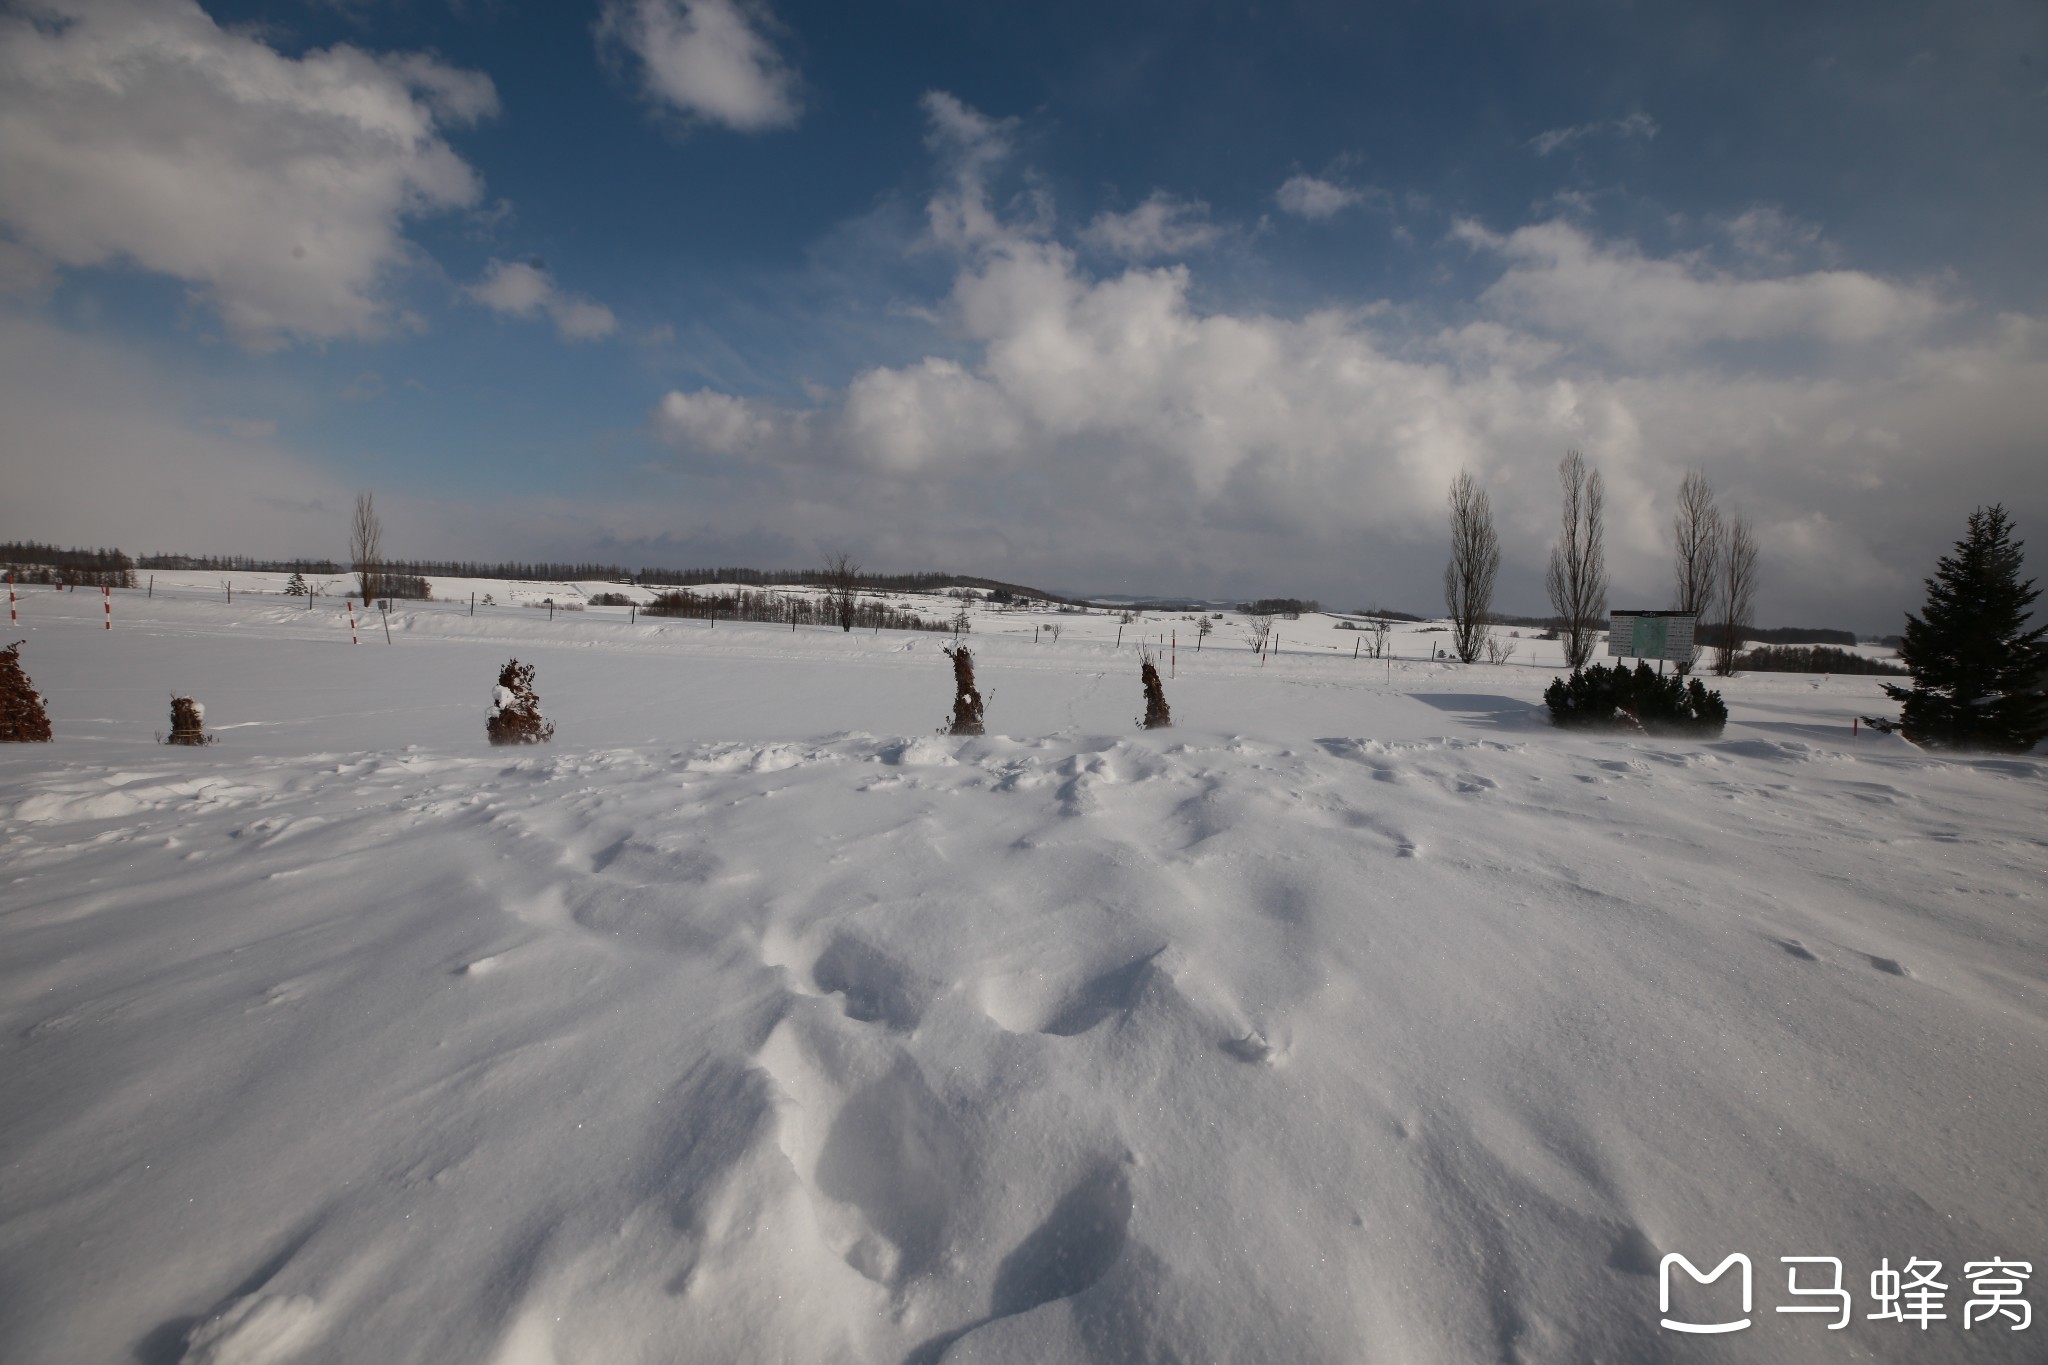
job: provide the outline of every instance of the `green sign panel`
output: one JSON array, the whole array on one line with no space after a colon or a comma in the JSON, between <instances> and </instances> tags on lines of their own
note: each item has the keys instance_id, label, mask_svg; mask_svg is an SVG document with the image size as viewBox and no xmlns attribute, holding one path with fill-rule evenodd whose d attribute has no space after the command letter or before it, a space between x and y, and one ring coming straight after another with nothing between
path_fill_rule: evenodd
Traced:
<instances>
[{"instance_id":1,"label":"green sign panel","mask_svg":"<svg viewBox=\"0 0 2048 1365\"><path fill-rule=\"evenodd\" d=\"M1667 618L1662 616L1636 616L1634 622L1632 656L1641 659L1661 659L1665 657L1668 633Z\"/></svg>"}]
</instances>

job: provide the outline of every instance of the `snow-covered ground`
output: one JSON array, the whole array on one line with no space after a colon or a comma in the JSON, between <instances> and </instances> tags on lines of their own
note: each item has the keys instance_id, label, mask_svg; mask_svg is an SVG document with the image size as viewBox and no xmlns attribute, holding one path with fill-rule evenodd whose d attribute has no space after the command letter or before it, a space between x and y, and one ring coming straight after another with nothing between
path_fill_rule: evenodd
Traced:
<instances>
[{"instance_id":1,"label":"snow-covered ground","mask_svg":"<svg viewBox=\"0 0 2048 1365\"><path fill-rule=\"evenodd\" d=\"M409 604L350 635L339 597L301 603L204 574L116 596L110 632L98 592L23 591L23 663L50 700L57 742L0 753L0 1358L10 1362L788 1362L2041 1360L2047 1323L1963 1322L1972 1260L2048 1261L2047 760L1930 757L1850 725L1880 705L1875 680L1756 675L1725 684L1734 721L1715 743L1556 733L1535 706L1558 647L1528 640L1508 666L1424 663L1443 635L1403 627L1393 661L1359 660L1331 617L1279 623L1281 652L1261 664L1227 618L1195 654L1191 613L1117 617L978 611L971 636L991 734L940 738L952 682L940 639L502 606ZM1734 1251L1754 1262L1753 1326L1715 1338L1660 1327L1659 1260L1675 1251L1706 1271ZM499 665L532 661L554 744L489 749L483 723ZM1940 1259L1947 1317L1925 1328L1869 1319L1871 1271ZM1855 1320L1840 1333L1786 1292L1785 1256L1840 1257ZM1166 632L1174 730L1141 732L1136 642ZM216 747L159 748L173 691L201 699ZM1672 1315L1733 1317L1726 1282L1674 1292Z\"/></svg>"}]
</instances>

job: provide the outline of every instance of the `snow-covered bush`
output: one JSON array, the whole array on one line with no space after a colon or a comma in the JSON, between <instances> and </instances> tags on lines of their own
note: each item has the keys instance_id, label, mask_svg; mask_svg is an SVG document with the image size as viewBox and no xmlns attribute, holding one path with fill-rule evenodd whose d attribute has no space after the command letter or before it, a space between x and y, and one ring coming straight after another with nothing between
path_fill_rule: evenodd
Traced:
<instances>
[{"instance_id":1,"label":"snow-covered bush","mask_svg":"<svg viewBox=\"0 0 2048 1365\"><path fill-rule=\"evenodd\" d=\"M493 693L492 706L487 721L487 735L493 745L543 743L553 738L554 726L541 713L537 696L533 687L534 665L522 665L515 658L502 668Z\"/></svg>"},{"instance_id":2,"label":"snow-covered bush","mask_svg":"<svg viewBox=\"0 0 2048 1365\"><path fill-rule=\"evenodd\" d=\"M191 697L173 696L171 703L171 730L164 742L168 744L198 746L212 742L204 731L204 706Z\"/></svg>"},{"instance_id":3,"label":"snow-covered bush","mask_svg":"<svg viewBox=\"0 0 2048 1365\"><path fill-rule=\"evenodd\" d=\"M1687 734L1708 737L1719 736L1729 715L1719 692L1709 692L1696 677L1688 683L1676 675L1661 677L1640 661L1633 672L1619 665L1609 667L1597 664L1574 670L1569 680L1556 677L1543 695L1554 723L1560 726L1639 729L1653 733Z\"/></svg>"},{"instance_id":4,"label":"snow-covered bush","mask_svg":"<svg viewBox=\"0 0 2048 1365\"><path fill-rule=\"evenodd\" d=\"M51 726L43 705L44 698L35 691L19 660L19 650L24 641L17 641L0 651L0 742L46 742L52 739Z\"/></svg>"},{"instance_id":5,"label":"snow-covered bush","mask_svg":"<svg viewBox=\"0 0 2048 1365\"><path fill-rule=\"evenodd\" d=\"M954 671L956 695L950 722L943 732L954 735L979 735L984 733L984 702L976 686L970 651L963 645L943 647L944 653L951 659Z\"/></svg>"},{"instance_id":6,"label":"snow-covered bush","mask_svg":"<svg viewBox=\"0 0 2048 1365\"><path fill-rule=\"evenodd\" d=\"M1149 729L1170 727L1172 723L1170 709L1164 697L1162 684L1156 669L1155 659L1149 650L1142 650L1141 655L1141 677L1145 700L1145 712L1140 722L1143 727Z\"/></svg>"}]
</instances>

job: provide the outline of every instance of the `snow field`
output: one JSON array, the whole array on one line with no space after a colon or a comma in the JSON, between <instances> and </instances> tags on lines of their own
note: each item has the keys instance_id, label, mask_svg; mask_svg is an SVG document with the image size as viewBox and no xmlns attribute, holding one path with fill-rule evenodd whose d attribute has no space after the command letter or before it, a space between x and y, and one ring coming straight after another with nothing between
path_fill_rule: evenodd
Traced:
<instances>
[{"instance_id":1,"label":"snow field","mask_svg":"<svg viewBox=\"0 0 2048 1365\"><path fill-rule=\"evenodd\" d=\"M119 599L112 633L82 592L42 603L23 661L50 701L58 742L0 754L0 1056L12 1101L0 1115L0 1354L10 1361L1126 1361L1787 1361L1850 1348L1880 1359L2030 1360L2037 1336L1856 1322L1846 1333L1771 1313L1782 1254L1840 1255L1853 1285L1884 1257L2045 1259L2043 762L1934 759L1847 727L1876 693L1873 679L1737 678L1728 737L1713 744L1559 734L1535 714L1544 668L1383 664L1205 646L1166 686L1181 728L1142 734L1135 651L1071 633L1048 645L977 622L973 643L993 734L967 741L933 735L951 695L940 637L479 614L395 611L392 647L267 600ZM1658 1329L1655 1269L1666 1251L1706 1264L1735 1249L1758 1261L1757 1328L1707 1343ZM495 671L510 653L535 664L554 745L491 751L481 733ZM214 749L157 748L171 689L208 703Z\"/></svg>"}]
</instances>

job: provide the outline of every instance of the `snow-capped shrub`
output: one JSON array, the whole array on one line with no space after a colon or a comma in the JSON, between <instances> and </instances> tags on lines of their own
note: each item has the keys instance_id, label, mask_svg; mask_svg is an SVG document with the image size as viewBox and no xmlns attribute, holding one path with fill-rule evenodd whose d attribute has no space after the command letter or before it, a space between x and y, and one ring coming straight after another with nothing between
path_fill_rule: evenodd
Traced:
<instances>
[{"instance_id":1,"label":"snow-capped shrub","mask_svg":"<svg viewBox=\"0 0 2048 1365\"><path fill-rule=\"evenodd\" d=\"M1561 726L1636 729L1657 733L1718 737L1725 726L1728 712L1719 692L1707 690L1696 677L1688 682L1676 675L1661 677L1640 661L1632 672L1619 665L1611 667L1596 664L1574 670L1569 680L1556 678L1543 695L1554 723Z\"/></svg>"},{"instance_id":2,"label":"snow-capped shrub","mask_svg":"<svg viewBox=\"0 0 2048 1365\"><path fill-rule=\"evenodd\" d=\"M52 739L51 726L44 708L42 696L33 690L30 680L20 665L19 650L24 641L17 641L0 651L0 742L46 742Z\"/></svg>"},{"instance_id":3,"label":"snow-capped shrub","mask_svg":"<svg viewBox=\"0 0 2048 1365\"><path fill-rule=\"evenodd\" d=\"M944 732L954 735L979 735L984 733L984 702L976 687L971 654L964 645L944 647L944 651L951 660L954 668L956 696L949 725Z\"/></svg>"},{"instance_id":4,"label":"snow-capped shrub","mask_svg":"<svg viewBox=\"0 0 2048 1365\"><path fill-rule=\"evenodd\" d=\"M553 738L554 726L541 713L537 696L533 688L534 665L521 665L515 658L502 668L493 693L492 706L487 721L487 735L493 745L543 743Z\"/></svg>"},{"instance_id":5,"label":"snow-capped shrub","mask_svg":"<svg viewBox=\"0 0 2048 1365\"><path fill-rule=\"evenodd\" d=\"M203 729L204 706L190 697L173 696L171 703L171 730L164 742L168 744L198 746L211 742Z\"/></svg>"},{"instance_id":6,"label":"snow-capped shrub","mask_svg":"<svg viewBox=\"0 0 2048 1365\"><path fill-rule=\"evenodd\" d=\"M1170 709L1164 697L1162 684L1156 669L1155 660L1148 649L1141 652L1141 678L1145 699L1145 712L1141 720L1142 727L1149 729L1170 727L1172 723Z\"/></svg>"}]
</instances>

